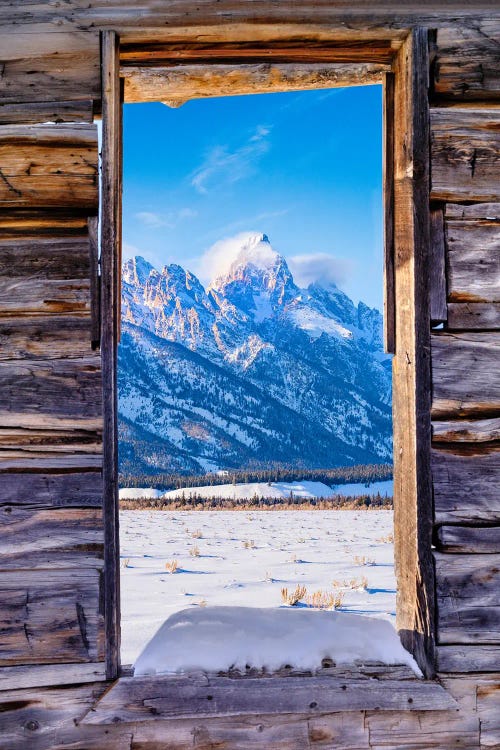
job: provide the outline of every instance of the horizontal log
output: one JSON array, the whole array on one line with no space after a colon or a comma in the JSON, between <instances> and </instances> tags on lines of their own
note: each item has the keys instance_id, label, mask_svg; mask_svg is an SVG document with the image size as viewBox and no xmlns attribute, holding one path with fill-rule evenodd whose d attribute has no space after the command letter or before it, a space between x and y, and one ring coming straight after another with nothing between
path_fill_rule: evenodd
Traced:
<instances>
[{"instance_id":1,"label":"horizontal log","mask_svg":"<svg viewBox=\"0 0 500 750\"><path fill-rule=\"evenodd\" d=\"M447 307L448 313L447 328L450 330L492 330L500 330L500 303L449 303Z\"/></svg>"},{"instance_id":2,"label":"horizontal log","mask_svg":"<svg viewBox=\"0 0 500 750\"><path fill-rule=\"evenodd\" d=\"M90 317L90 279L74 279L62 280L21 276L16 278L6 278L0 280L0 316L23 316L54 313L59 316L65 313L72 314L83 314Z\"/></svg>"},{"instance_id":3,"label":"horizontal log","mask_svg":"<svg viewBox=\"0 0 500 750\"><path fill-rule=\"evenodd\" d=\"M27 689L35 687L37 688L49 686L74 685L105 680L105 665L103 661L93 663L61 664L17 666L0 668L0 691Z\"/></svg>"},{"instance_id":4,"label":"horizontal log","mask_svg":"<svg viewBox=\"0 0 500 750\"><path fill-rule=\"evenodd\" d=\"M59 28L60 33L41 34L31 33L2 34L1 43L1 54L2 74L0 78L0 97L5 103L34 102L52 102L56 93L61 100L100 99L99 36L97 31L82 34L64 32ZM32 32L31 28L25 31Z\"/></svg>"},{"instance_id":5,"label":"horizontal log","mask_svg":"<svg viewBox=\"0 0 500 750\"><path fill-rule=\"evenodd\" d=\"M500 203L486 203L472 204L468 205L452 203L445 203L445 219L470 220L486 220L490 221L495 220L500 221Z\"/></svg>"},{"instance_id":6,"label":"horizontal log","mask_svg":"<svg viewBox=\"0 0 500 750\"><path fill-rule=\"evenodd\" d=\"M188 100L210 97L338 87L381 83L384 72L389 71L391 66L377 63L358 63L354 64L340 63L282 63L266 62L254 64L204 64L168 65L128 66L120 69L125 81L124 95L127 102L162 101L171 106L179 106Z\"/></svg>"},{"instance_id":7,"label":"horizontal log","mask_svg":"<svg viewBox=\"0 0 500 750\"><path fill-rule=\"evenodd\" d=\"M0 509L0 570L72 568L103 568L103 548L104 536L102 510L98 508L92 509L59 508L52 510L37 510L30 507L7 505Z\"/></svg>"},{"instance_id":8,"label":"horizontal log","mask_svg":"<svg viewBox=\"0 0 500 750\"><path fill-rule=\"evenodd\" d=\"M44 208L54 206L58 208L74 207L91 212L97 208L98 194L97 138L96 125L34 125L0 126L0 208Z\"/></svg>"},{"instance_id":9,"label":"horizontal log","mask_svg":"<svg viewBox=\"0 0 500 750\"><path fill-rule=\"evenodd\" d=\"M457 644L500 644L500 555L483 554L465 555L442 554L434 552L436 578L437 624L438 645Z\"/></svg>"},{"instance_id":10,"label":"horizontal log","mask_svg":"<svg viewBox=\"0 0 500 750\"><path fill-rule=\"evenodd\" d=\"M470 554L479 553L491 554L500 553L500 526L491 527L487 526L480 527L458 526L440 526L437 531L437 535L436 543L439 550L445 552L470 553Z\"/></svg>"},{"instance_id":11,"label":"horizontal log","mask_svg":"<svg viewBox=\"0 0 500 750\"><path fill-rule=\"evenodd\" d=\"M432 439L433 443L485 443L500 440L500 418L488 419L469 421L436 421L432 423Z\"/></svg>"},{"instance_id":12,"label":"horizontal log","mask_svg":"<svg viewBox=\"0 0 500 750\"><path fill-rule=\"evenodd\" d=\"M26 240L33 242L46 238L54 239L58 238L79 237L87 237L87 227L88 215L87 211L80 212L76 209L56 209L42 210L16 209L11 211L3 210L0 214L0 220L1 240L15 240L19 242Z\"/></svg>"},{"instance_id":13,"label":"horizontal log","mask_svg":"<svg viewBox=\"0 0 500 750\"><path fill-rule=\"evenodd\" d=\"M436 200L455 201L498 201L500 197L500 184L498 180L498 171L500 160L500 109L472 109L450 107L448 108L431 108L431 198Z\"/></svg>"},{"instance_id":14,"label":"horizontal log","mask_svg":"<svg viewBox=\"0 0 500 750\"><path fill-rule=\"evenodd\" d=\"M437 29L432 81L433 96L440 99L482 101L494 101L500 99L500 69L498 63L498 48L500 44L500 34L497 19L483 17L471 24L451 24Z\"/></svg>"},{"instance_id":15,"label":"horizontal log","mask_svg":"<svg viewBox=\"0 0 500 750\"><path fill-rule=\"evenodd\" d=\"M0 125L9 124L35 124L51 122L56 123L93 123L93 103L91 99L86 100L18 103L10 104L0 103Z\"/></svg>"},{"instance_id":16,"label":"horizontal log","mask_svg":"<svg viewBox=\"0 0 500 750\"><path fill-rule=\"evenodd\" d=\"M103 465L102 446L99 446L98 452L91 452L77 453L74 449L67 452L37 450L18 450L0 449L0 474L15 471L20 472L24 471L39 472L74 471L100 471Z\"/></svg>"},{"instance_id":17,"label":"horizontal log","mask_svg":"<svg viewBox=\"0 0 500 750\"><path fill-rule=\"evenodd\" d=\"M500 378L498 368L500 357L500 335L496 333L456 333L434 332L431 337L432 387L432 414L434 418L482 416L493 416L500 413Z\"/></svg>"},{"instance_id":18,"label":"horizontal log","mask_svg":"<svg viewBox=\"0 0 500 750\"><path fill-rule=\"evenodd\" d=\"M500 646L479 646L469 645L461 646L457 645L455 646L441 646L437 647L436 652L437 668L438 672L475 673L498 672L500 661Z\"/></svg>"},{"instance_id":19,"label":"horizontal log","mask_svg":"<svg viewBox=\"0 0 500 750\"><path fill-rule=\"evenodd\" d=\"M236 682L230 678L201 676L191 677L154 676L150 677L121 677L85 717L82 723L105 725L111 723L148 721L169 718L200 718L220 715L239 716L267 713L280 714L284 713L307 714L313 709L318 713L349 712L363 710L443 710L457 706L454 701L438 683L419 680L403 680L339 679L327 677L299 677L243 679Z\"/></svg>"},{"instance_id":20,"label":"horizontal log","mask_svg":"<svg viewBox=\"0 0 500 750\"><path fill-rule=\"evenodd\" d=\"M3 474L0 483L0 506L7 505L20 505L34 507L57 507L61 508L96 507L102 507L102 477L99 471L88 471L86 472L73 472L54 474L21 473Z\"/></svg>"},{"instance_id":21,"label":"horizontal log","mask_svg":"<svg viewBox=\"0 0 500 750\"><path fill-rule=\"evenodd\" d=\"M95 355L80 359L50 360L45 361L33 360L18 360L7 362L0 362L0 427L16 426L15 418L20 427L25 425L19 421L19 415L30 415L31 427L44 427L42 415L52 418L72 418L76 420L73 426L78 427L78 421L82 420L80 427L85 427L85 418L98 418L102 413L101 370L100 357ZM56 421L53 426L58 426Z\"/></svg>"},{"instance_id":22,"label":"horizontal log","mask_svg":"<svg viewBox=\"0 0 500 750\"><path fill-rule=\"evenodd\" d=\"M102 431L76 429L68 430L48 430L17 428L12 427L8 428L0 428L0 449L9 449L30 452L30 451L63 452L73 453L77 452L97 453L102 446Z\"/></svg>"},{"instance_id":23,"label":"horizontal log","mask_svg":"<svg viewBox=\"0 0 500 750\"><path fill-rule=\"evenodd\" d=\"M435 520L437 524L479 522L495 523L500 522L500 494L498 490L500 483L500 449L488 447L471 453L460 453L458 447L453 451L433 447L431 454L431 463L434 494Z\"/></svg>"},{"instance_id":24,"label":"horizontal log","mask_svg":"<svg viewBox=\"0 0 500 750\"><path fill-rule=\"evenodd\" d=\"M0 360L29 359L38 359L81 358L92 354L91 339L91 321L90 314L74 315L55 315L24 319L14 315L10 318L0 317ZM0 280L0 290L3 285Z\"/></svg>"},{"instance_id":25,"label":"horizontal log","mask_svg":"<svg viewBox=\"0 0 500 750\"><path fill-rule=\"evenodd\" d=\"M100 610L100 571L87 569L81 570L72 568L65 570L23 570L2 573L0 580L0 597L2 604L0 611L0 665L82 662L93 662L101 660L103 655L103 618Z\"/></svg>"},{"instance_id":26,"label":"horizontal log","mask_svg":"<svg viewBox=\"0 0 500 750\"><path fill-rule=\"evenodd\" d=\"M446 243L448 254L447 272L448 298L450 302L500 302L500 221L483 219L474 221L468 220L447 220L446 225Z\"/></svg>"},{"instance_id":27,"label":"horizontal log","mask_svg":"<svg viewBox=\"0 0 500 750\"><path fill-rule=\"evenodd\" d=\"M55 281L82 280L88 280L90 272L89 240L87 236L45 237L38 235L43 232L43 227L35 223L28 228L33 237L20 237L16 229L12 238L3 239L8 232L8 227L0 219L0 275L3 284L9 279L24 278L26 284L31 279L39 281L46 279ZM80 222L77 229L81 233L85 232L86 227Z\"/></svg>"}]
</instances>

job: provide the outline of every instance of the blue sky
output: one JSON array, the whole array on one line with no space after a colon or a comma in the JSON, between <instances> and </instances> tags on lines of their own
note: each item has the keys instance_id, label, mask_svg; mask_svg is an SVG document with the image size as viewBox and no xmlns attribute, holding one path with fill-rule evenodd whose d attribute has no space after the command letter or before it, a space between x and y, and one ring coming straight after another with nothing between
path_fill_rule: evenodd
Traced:
<instances>
[{"instance_id":1,"label":"blue sky","mask_svg":"<svg viewBox=\"0 0 500 750\"><path fill-rule=\"evenodd\" d=\"M159 103L124 105L124 176L123 221L124 258L140 253L158 267L175 261L197 274L205 284L217 270L210 266L208 250L215 242L248 230L267 233L274 248L288 259L300 285L315 279L333 280L354 299L382 308L382 105L380 86L193 100L174 110Z\"/></svg>"}]
</instances>

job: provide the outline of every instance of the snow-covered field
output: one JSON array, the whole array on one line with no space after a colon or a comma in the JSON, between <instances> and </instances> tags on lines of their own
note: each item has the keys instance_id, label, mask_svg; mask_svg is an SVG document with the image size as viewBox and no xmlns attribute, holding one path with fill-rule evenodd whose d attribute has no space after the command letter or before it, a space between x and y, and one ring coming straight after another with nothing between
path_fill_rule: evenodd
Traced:
<instances>
[{"instance_id":1,"label":"snow-covered field","mask_svg":"<svg viewBox=\"0 0 500 750\"><path fill-rule=\"evenodd\" d=\"M306 587L308 595L320 590L329 592L340 588L344 595L342 610L355 613L376 615L393 622L395 617L395 582L393 566L393 513L387 510L367 511L174 511L143 510L120 512L122 627L122 662L132 663L147 642L167 617L182 609L207 605L247 606L269 608L282 606L281 589L293 590L299 584ZM165 565L177 561L177 572L169 574Z\"/></svg>"},{"instance_id":2,"label":"snow-covered field","mask_svg":"<svg viewBox=\"0 0 500 750\"><path fill-rule=\"evenodd\" d=\"M336 495L349 496L363 495L368 493L373 495L392 496L393 492L393 480L375 482L369 485L361 483L353 483L331 487L321 482L308 481L296 482L289 482L221 484L222 485L187 487L165 492L149 488L123 488L118 491L120 499L162 498L169 499L181 498L183 495L187 498L192 496L197 497L211 498L215 497L237 499L250 499L254 497L289 499L292 495L296 498L312 499L321 497L326 498Z\"/></svg>"}]
</instances>

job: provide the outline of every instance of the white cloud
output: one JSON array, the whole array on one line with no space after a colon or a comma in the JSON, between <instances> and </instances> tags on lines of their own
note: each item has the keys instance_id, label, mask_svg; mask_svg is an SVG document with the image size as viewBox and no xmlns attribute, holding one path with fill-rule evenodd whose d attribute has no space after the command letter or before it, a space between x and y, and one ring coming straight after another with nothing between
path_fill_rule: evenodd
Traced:
<instances>
[{"instance_id":1,"label":"white cloud","mask_svg":"<svg viewBox=\"0 0 500 750\"><path fill-rule=\"evenodd\" d=\"M192 264L193 271L203 283L207 284L213 281L220 276L228 272L231 266L238 256L242 247L249 238L251 236L256 234L256 232L242 232L237 235L220 240L215 243Z\"/></svg>"},{"instance_id":2,"label":"white cloud","mask_svg":"<svg viewBox=\"0 0 500 750\"><path fill-rule=\"evenodd\" d=\"M326 253L313 253L309 254L297 255L289 258L287 262L297 285L301 287L307 287L310 283L318 282L325 285L333 283L342 286L347 280L354 270L354 263L348 259L338 258Z\"/></svg>"},{"instance_id":3,"label":"white cloud","mask_svg":"<svg viewBox=\"0 0 500 750\"><path fill-rule=\"evenodd\" d=\"M257 127L254 133L238 148L231 150L226 146L216 146L209 152L201 164L190 176L190 183L199 193L206 194L215 181L219 184L232 184L251 175L255 172L256 161L269 150L270 145L267 138L271 131L270 127L261 125Z\"/></svg>"},{"instance_id":4,"label":"white cloud","mask_svg":"<svg viewBox=\"0 0 500 750\"><path fill-rule=\"evenodd\" d=\"M147 211L136 212L135 216L138 220L148 227L154 229L164 227L172 229L176 227L180 222L197 216L197 212L190 208L183 208L176 211L163 214Z\"/></svg>"}]
</instances>

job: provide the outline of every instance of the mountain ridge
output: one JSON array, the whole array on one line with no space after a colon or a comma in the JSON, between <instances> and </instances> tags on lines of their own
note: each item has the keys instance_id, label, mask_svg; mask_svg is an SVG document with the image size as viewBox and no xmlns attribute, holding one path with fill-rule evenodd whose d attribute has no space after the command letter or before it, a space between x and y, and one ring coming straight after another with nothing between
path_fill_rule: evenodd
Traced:
<instances>
[{"instance_id":1,"label":"mountain ridge","mask_svg":"<svg viewBox=\"0 0 500 750\"><path fill-rule=\"evenodd\" d=\"M310 284L305 290L297 286L284 257L275 252L266 234L252 232L214 280L205 287L193 273L173 263L159 271L138 255L124 263L122 293L122 342L119 348L120 467L154 474L166 468L192 473L270 463L289 463L311 468L357 463L375 463L391 459L390 358L382 353L382 320L379 312L361 302L357 306L335 285Z\"/></svg>"}]
</instances>

